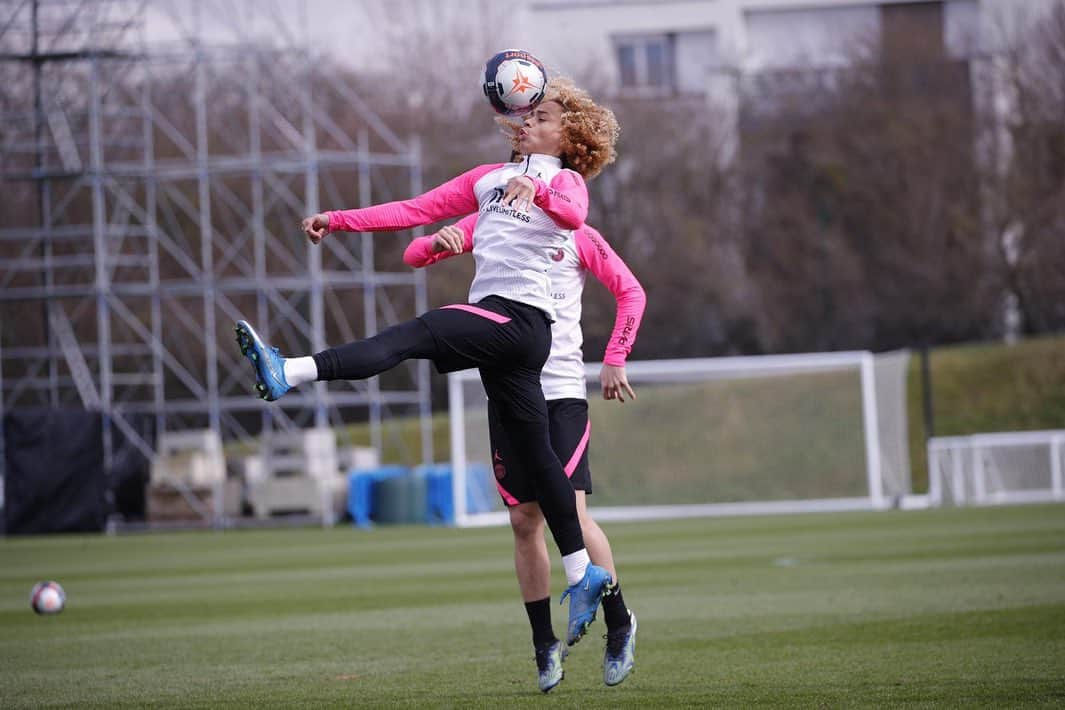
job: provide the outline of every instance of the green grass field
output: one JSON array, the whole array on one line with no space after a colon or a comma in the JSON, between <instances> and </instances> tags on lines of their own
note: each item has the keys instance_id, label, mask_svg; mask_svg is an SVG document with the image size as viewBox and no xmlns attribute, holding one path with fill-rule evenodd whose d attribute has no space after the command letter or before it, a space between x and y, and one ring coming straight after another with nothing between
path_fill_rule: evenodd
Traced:
<instances>
[{"instance_id":1,"label":"green grass field","mask_svg":"<svg viewBox=\"0 0 1065 710\"><path fill-rule=\"evenodd\" d=\"M0 539L0 707L619 707L1065 707L1065 505L1006 508L716 519L608 525L628 601L640 618L636 673L617 689L601 683L602 623L569 656L566 681L546 698L537 693L529 635L512 570L509 531L410 528L261 530L107 536L62 536ZM68 608L57 617L36 617L26 601L31 584L45 577L59 580L68 592ZM556 607L555 632L563 631L564 607Z\"/></svg>"}]
</instances>

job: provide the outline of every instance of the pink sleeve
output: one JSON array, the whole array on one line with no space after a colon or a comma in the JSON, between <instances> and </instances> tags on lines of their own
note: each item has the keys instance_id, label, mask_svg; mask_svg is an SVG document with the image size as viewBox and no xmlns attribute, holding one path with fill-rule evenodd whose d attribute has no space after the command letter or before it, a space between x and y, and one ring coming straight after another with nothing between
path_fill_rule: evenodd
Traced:
<instances>
[{"instance_id":1,"label":"pink sleeve","mask_svg":"<svg viewBox=\"0 0 1065 710\"><path fill-rule=\"evenodd\" d=\"M329 217L329 230L359 232L399 230L424 225L477 211L479 207L474 189L475 183L485 174L499 168L502 164L479 166L417 197L406 200L391 202L359 209L332 211L326 213Z\"/></svg>"},{"instance_id":2,"label":"pink sleeve","mask_svg":"<svg viewBox=\"0 0 1065 710\"><path fill-rule=\"evenodd\" d=\"M554 177L549 185L538 179L532 178L536 188L534 204L542 209L562 228L574 230L579 228L587 217L588 207L588 192L583 178L577 173L571 170L562 170Z\"/></svg>"},{"instance_id":3,"label":"pink sleeve","mask_svg":"<svg viewBox=\"0 0 1065 710\"><path fill-rule=\"evenodd\" d=\"M446 252L432 253L433 235L429 235L415 238L409 243L404 252L403 257L404 263L414 268L420 268L432 264L441 259Z\"/></svg>"},{"instance_id":4,"label":"pink sleeve","mask_svg":"<svg viewBox=\"0 0 1065 710\"><path fill-rule=\"evenodd\" d=\"M419 268L431 265L453 256L458 256L454 252L448 251L432 252L432 245L435 235L431 235L413 239L405 250L403 257L405 264L415 268ZM463 253L469 253L473 246L473 231L478 214L474 213L465 217L454 225L464 231Z\"/></svg>"},{"instance_id":5,"label":"pink sleeve","mask_svg":"<svg viewBox=\"0 0 1065 710\"><path fill-rule=\"evenodd\" d=\"M574 234L582 265L596 276L613 294L617 303L615 323L603 360L606 365L624 366L636 337L646 304L645 290L625 263L595 229L585 225Z\"/></svg>"},{"instance_id":6,"label":"pink sleeve","mask_svg":"<svg viewBox=\"0 0 1065 710\"><path fill-rule=\"evenodd\" d=\"M479 213L473 213L465 217L454 225L464 231L464 238L463 247L465 252L470 252L473 248L473 236L476 224L479 217Z\"/></svg>"}]
</instances>

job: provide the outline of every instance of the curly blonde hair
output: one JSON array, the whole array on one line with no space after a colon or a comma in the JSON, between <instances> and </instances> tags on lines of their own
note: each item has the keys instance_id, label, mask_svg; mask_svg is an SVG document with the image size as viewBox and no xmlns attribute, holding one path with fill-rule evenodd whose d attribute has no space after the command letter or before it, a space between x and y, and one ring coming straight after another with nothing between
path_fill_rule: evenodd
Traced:
<instances>
[{"instance_id":1,"label":"curly blonde hair","mask_svg":"<svg viewBox=\"0 0 1065 710\"><path fill-rule=\"evenodd\" d=\"M613 112L608 108L596 104L585 90L578 88L570 79L563 77L554 77L549 80L543 102L553 101L562 105L561 128L561 157L563 166L574 170L587 180L598 175L604 167L616 159L615 145L620 132L620 127ZM497 121L507 134L513 149L517 152L519 133L522 123L500 117Z\"/></svg>"}]
</instances>

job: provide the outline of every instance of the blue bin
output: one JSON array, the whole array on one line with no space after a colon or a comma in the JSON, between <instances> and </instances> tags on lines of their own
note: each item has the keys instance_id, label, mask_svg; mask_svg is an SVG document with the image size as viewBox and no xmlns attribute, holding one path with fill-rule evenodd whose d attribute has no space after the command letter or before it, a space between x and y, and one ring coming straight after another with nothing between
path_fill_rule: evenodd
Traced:
<instances>
[{"instance_id":1,"label":"blue bin","mask_svg":"<svg viewBox=\"0 0 1065 710\"><path fill-rule=\"evenodd\" d=\"M397 465L379 467L371 469L356 469L351 471L348 476L349 489L348 502L348 511L352 517L353 524L358 527L369 527L374 516L373 503L374 486L381 481L406 475L411 470L406 467Z\"/></svg>"},{"instance_id":2,"label":"blue bin","mask_svg":"<svg viewBox=\"0 0 1065 710\"><path fill-rule=\"evenodd\" d=\"M453 524L455 520L452 485L452 467L448 462L418 467L417 471L426 478L426 521L432 524ZM497 497L493 474L485 464L467 464L466 491L466 505L467 513L480 513L493 511Z\"/></svg>"},{"instance_id":3,"label":"blue bin","mask_svg":"<svg viewBox=\"0 0 1065 710\"><path fill-rule=\"evenodd\" d=\"M426 520L427 501L426 478L419 470L415 469L400 476L392 476L373 482L372 491L371 519L377 523L400 524L424 524Z\"/></svg>"}]
</instances>

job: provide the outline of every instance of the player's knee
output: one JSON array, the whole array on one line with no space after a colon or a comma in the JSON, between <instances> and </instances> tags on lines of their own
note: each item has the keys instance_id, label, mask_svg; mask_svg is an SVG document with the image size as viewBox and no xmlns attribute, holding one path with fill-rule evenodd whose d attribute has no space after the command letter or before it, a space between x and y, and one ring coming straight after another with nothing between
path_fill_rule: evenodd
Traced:
<instances>
[{"instance_id":1,"label":"player's knee","mask_svg":"<svg viewBox=\"0 0 1065 710\"><path fill-rule=\"evenodd\" d=\"M538 506L534 504L522 504L509 508L511 526L515 537L519 540L531 540L543 535L544 531L544 519Z\"/></svg>"}]
</instances>

